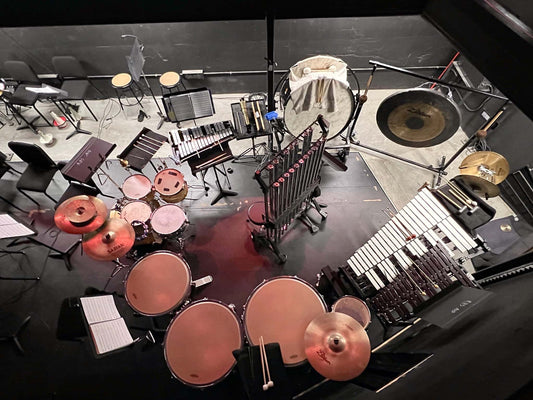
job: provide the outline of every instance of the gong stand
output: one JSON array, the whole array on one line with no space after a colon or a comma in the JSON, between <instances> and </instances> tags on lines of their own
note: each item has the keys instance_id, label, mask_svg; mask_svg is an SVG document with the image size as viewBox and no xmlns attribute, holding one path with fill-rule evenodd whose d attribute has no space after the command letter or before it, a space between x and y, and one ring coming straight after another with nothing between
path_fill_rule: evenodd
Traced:
<instances>
[{"instance_id":1,"label":"gong stand","mask_svg":"<svg viewBox=\"0 0 533 400\"><path fill-rule=\"evenodd\" d=\"M346 136L346 146L338 146L334 148L345 150L351 145L357 148L361 148L420 168L425 169L438 174L438 178L436 183L437 187L443 175L447 175L446 170L453 161L469 146L477 139L480 139L485 137L489 128L503 112L509 100L507 97L490 93L460 85L429 77L401 68L382 63L377 61L369 60L373 67L364 92L357 100L354 118L349 131ZM367 95L375 72L378 66L387 69L415 77L444 86L467 91L506 101L505 102L486 125L468 138L468 139L450 158L446 163L446 156L442 157L438 167L431 165L425 165L409 159L363 144L358 140L352 138L358 117L364 104L368 99Z\"/></svg>"}]
</instances>

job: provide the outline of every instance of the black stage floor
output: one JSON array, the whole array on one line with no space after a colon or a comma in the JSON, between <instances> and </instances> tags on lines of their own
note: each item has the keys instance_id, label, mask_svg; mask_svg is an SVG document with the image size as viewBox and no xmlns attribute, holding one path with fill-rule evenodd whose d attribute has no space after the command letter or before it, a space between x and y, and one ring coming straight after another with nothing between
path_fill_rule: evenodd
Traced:
<instances>
[{"instance_id":1,"label":"black stage floor","mask_svg":"<svg viewBox=\"0 0 533 400\"><path fill-rule=\"evenodd\" d=\"M191 388L172 378L164 360L162 343L164 332L156 332L157 345L138 343L131 348L97 359L87 341L58 340L57 332L60 309L64 299L103 289L114 267L114 263L94 261L76 249L71 258L73 270L69 272L61 259L49 258L48 248L30 243L23 243L11 249L25 249L27 259L20 255L1 255L0 276L40 274L41 281L0 281L0 310L22 316L31 315L31 320L20 336L26 354L22 357L12 343L0 343L1 399L245 399L239 375L234 371L220 383L205 389ZM345 263L349 256L387 221L381 210L392 205L362 159L355 153L348 157L348 172L337 172L327 165L323 169L320 202L327 204L328 217L314 236L300 221L295 223L282 241L281 248L288 256L286 264L278 264L270 250L255 248L249 234L254 227L248 220L249 207L262 199L259 185L252 179L255 163L226 163L234 171L230 176L232 188L239 196L225 198L211 207L216 190L213 186L205 197L200 181L192 177L187 165L178 168L185 174L189 187L188 199L180 203L191 223L184 235L186 242L184 256L195 279L211 274L213 282L192 293L191 300L207 298L233 304L239 317L249 295L263 280L280 275L296 276L314 285L321 268L327 265L335 268ZM531 380L533 321L530 310L533 305L533 275L529 274L495 284L489 288L495 293L457 324L446 330L420 323L415 335L396 342L386 350L435 353L433 357L402 379L377 395L352 384L329 382L301 397L301 399L331 399L366 398L497 399L508 398ZM142 335L151 326L148 317L135 316L122 296L126 270L122 270L108 283L107 292L115 292L118 307L130 327L134 337ZM52 223L53 210L35 214L39 237L54 247L65 250L79 238L59 232ZM297 394L323 379L308 364L288 369L293 395ZM2 180L2 194L25 210L32 204L16 193L12 180ZM120 185L129 174L114 160L103 169ZM373 347L382 342L383 329L374 321L368 331ZM119 197L118 190L105 175L99 183L104 194ZM58 199L67 184L58 174L49 192ZM148 165L144 173L152 179L156 172ZM115 199L101 197L110 208ZM162 326L171 319L158 318L156 322ZM53 206L43 195L43 208ZM214 182L211 170L205 181ZM130 265L135 261L124 257L124 262ZM169 167L174 167L173 161L165 160ZM8 241L4 240L1 247L5 249Z\"/></svg>"}]
</instances>

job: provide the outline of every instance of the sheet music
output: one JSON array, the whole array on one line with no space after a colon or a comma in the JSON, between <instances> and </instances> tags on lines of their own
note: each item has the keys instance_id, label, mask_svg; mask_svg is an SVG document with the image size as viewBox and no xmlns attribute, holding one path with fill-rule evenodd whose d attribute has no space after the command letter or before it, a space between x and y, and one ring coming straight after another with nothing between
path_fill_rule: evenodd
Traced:
<instances>
[{"instance_id":1,"label":"sheet music","mask_svg":"<svg viewBox=\"0 0 533 400\"><path fill-rule=\"evenodd\" d=\"M97 354L101 354L121 348L133 343L133 339L129 331L123 318L120 318L115 320L102 322L91 325L90 327L95 344Z\"/></svg>"},{"instance_id":2,"label":"sheet music","mask_svg":"<svg viewBox=\"0 0 533 400\"><path fill-rule=\"evenodd\" d=\"M80 299L84 313L89 324L119 319L121 317L117 309L112 295L103 295L105 296L81 297Z\"/></svg>"},{"instance_id":3,"label":"sheet music","mask_svg":"<svg viewBox=\"0 0 533 400\"><path fill-rule=\"evenodd\" d=\"M10 238L24 236L33 235L34 231L25 226L25 225L18 222L8 214L0 214L0 239L6 238Z\"/></svg>"}]
</instances>

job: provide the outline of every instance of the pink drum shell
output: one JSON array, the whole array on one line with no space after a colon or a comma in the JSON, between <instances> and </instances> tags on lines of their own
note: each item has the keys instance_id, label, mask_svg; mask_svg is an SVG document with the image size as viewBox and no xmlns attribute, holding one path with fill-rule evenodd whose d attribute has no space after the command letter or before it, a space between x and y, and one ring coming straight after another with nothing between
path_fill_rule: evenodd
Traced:
<instances>
[{"instance_id":1,"label":"pink drum shell","mask_svg":"<svg viewBox=\"0 0 533 400\"><path fill-rule=\"evenodd\" d=\"M371 313L366 303L362 300L354 296L347 295L338 299L332 306L332 312L338 312L343 313L353 318L360 323L365 330L371 322Z\"/></svg>"},{"instance_id":2,"label":"pink drum shell","mask_svg":"<svg viewBox=\"0 0 533 400\"><path fill-rule=\"evenodd\" d=\"M163 235L169 235L179 231L187 220L186 215L182 208L174 204L167 204L160 207L153 212L151 216L151 225L153 230L157 233Z\"/></svg>"},{"instance_id":3,"label":"pink drum shell","mask_svg":"<svg viewBox=\"0 0 533 400\"><path fill-rule=\"evenodd\" d=\"M306 328L313 319L327 312L327 306L323 299L315 288L305 281L299 278L290 276L279 276L265 281L256 287L249 297L244 307L243 323L246 336L250 345L258 345L260 336L262 335L265 343L279 342L284 364L288 366L295 366L304 363L307 359L305 354L304 337Z\"/></svg>"},{"instance_id":4,"label":"pink drum shell","mask_svg":"<svg viewBox=\"0 0 533 400\"><path fill-rule=\"evenodd\" d=\"M146 222L151 218L152 210L149 204L143 201L139 200L135 200L126 204L120 211L120 217L125 220L130 224L134 221Z\"/></svg>"},{"instance_id":5,"label":"pink drum shell","mask_svg":"<svg viewBox=\"0 0 533 400\"><path fill-rule=\"evenodd\" d=\"M137 312L143 315L150 316L162 315L170 312L182 303L190 295L192 280L191 271L185 260L178 255L169 251L160 250L149 254L134 263L125 280L125 298L129 305Z\"/></svg>"},{"instance_id":6,"label":"pink drum shell","mask_svg":"<svg viewBox=\"0 0 533 400\"><path fill-rule=\"evenodd\" d=\"M170 323L164 338L164 354L167 365L173 376L184 384L198 388L211 386L223 380L231 371L236 364L232 351L243 347L243 336L242 327L238 318L230 307L220 301L204 299L190 303L179 312ZM207 371L204 367L210 367L212 371Z\"/></svg>"},{"instance_id":7,"label":"pink drum shell","mask_svg":"<svg viewBox=\"0 0 533 400\"><path fill-rule=\"evenodd\" d=\"M144 175L140 174L134 174L125 179L122 186L122 191L125 197L130 199L137 200L141 199L149 195L152 191L152 184L149 178Z\"/></svg>"}]
</instances>

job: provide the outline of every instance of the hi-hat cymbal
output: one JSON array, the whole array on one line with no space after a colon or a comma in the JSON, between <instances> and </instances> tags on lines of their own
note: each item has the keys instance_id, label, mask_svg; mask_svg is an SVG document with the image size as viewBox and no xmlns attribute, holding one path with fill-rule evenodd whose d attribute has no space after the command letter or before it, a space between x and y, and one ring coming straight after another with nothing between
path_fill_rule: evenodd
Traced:
<instances>
[{"instance_id":1,"label":"hi-hat cymbal","mask_svg":"<svg viewBox=\"0 0 533 400\"><path fill-rule=\"evenodd\" d=\"M107 220L97 231L86 234L83 237L82 245L83 249L88 256L98 261L112 260L124 256L133 246L135 239L135 233L133 228L126 220L115 218Z\"/></svg>"},{"instance_id":2,"label":"hi-hat cymbal","mask_svg":"<svg viewBox=\"0 0 533 400\"><path fill-rule=\"evenodd\" d=\"M471 175L459 175L453 178L458 179L471 189L473 191L484 196L489 197L494 197L500 195L500 190L498 186L490 181L477 176Z\"/></svg>"},{"instance_id":3,"label":"hi-hat cymbal","mask_svg":"<svg viewBox=\"0 0 533 400\"><path fill-rule=\"evenodd\" d=\"M379 128L386 137L399 144L411 147L427 147L439 144L449 139L459 128L461 120L461 115L458 107L452 100L436 90L417 88L393 94L385 99L379 106L376 117Z\"/></svg>"},{"instance_id":4,"label":"hi-hat cymbal","mask_svg":"<svg viewBox=\"0 0 533 400\"><path fill-rule=\"evenodd\" d=\"M97 229L103 225L106 219L107 213L107 208L103 201L93 196L79 195L70 198L61 203L58 207L54 215L54 220L57 227L66 233L79 234L87 233Z\"/></svg>"},{"instance_id":5,"label":"hi-hat cymbal","mask_svg":"<svg viewBox=\"0 0 533 400\"><path fill-rule=\"evenodd\" d=\"M338 381L344 381L352 379L361 374L368 364L370 357L370 341L364 328L353 318L343 313L332 312L323 314L311 321L304 334L304 342L306 357L316 371L327 378Z\"/></svg>"}]
</instances>

